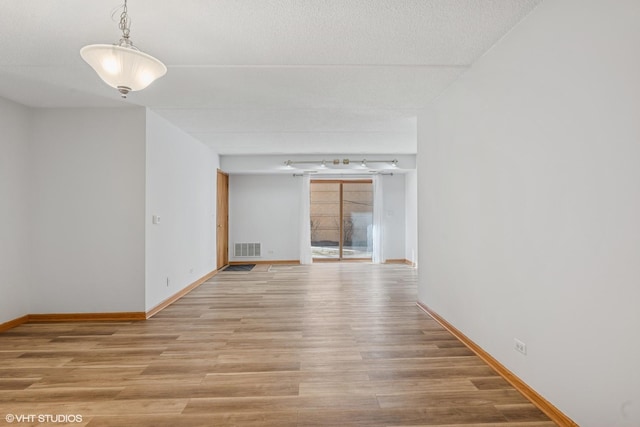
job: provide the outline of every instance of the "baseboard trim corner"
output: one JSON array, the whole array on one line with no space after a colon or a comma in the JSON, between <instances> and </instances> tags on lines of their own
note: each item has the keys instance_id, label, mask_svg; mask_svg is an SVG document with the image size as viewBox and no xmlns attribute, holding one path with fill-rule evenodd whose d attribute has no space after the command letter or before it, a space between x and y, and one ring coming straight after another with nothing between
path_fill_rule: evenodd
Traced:
<instances>
[{"instance_id":1,"label":"baseboard trim corner","mask_svg":"<svg viewBox=\"0 0 640 427\"><path fill-rule=\"evenodd\" d=\"M218 273L218 271L214 270L162 302L147 312L116 312L94 313L57 313L35 314L28 314L23 316L0 324L0 332L11 329L25 323L66 322L79 322L112 321L116 322L129 321L139 321L148 319L185 295Z\"/></svg>"},{"instance_id":2,"label":"baseboard trim corner","mask_svg":"<svg viewBox=\"0 0 640 427\"><path fill-rule=\"evenodd\" d=\"M0 333L18 326L29 321L29 315L25 315L20 317L19 317L0 324Z\"/></svg>"},{"instance_id":3,"label":"baseboard trim corner","mask_svg":"<svg viewBox=\"0 0 640 427\"><path fill-rule=\"evenodd\" d=\"M189 285L168 298L163 301L145 313L145 319L149 319L190 292L194 289L201 285L211 278L217 274L221 270L213 270Z\"/></svg>"},{"instance_id":4,"label":"baseboard trim corner","mask_svg":"<svg viewBox=\"0 0 640 427\"><path fill-rule=\"evenodd\" d=\"M407 259L388 259L383 262L386 264L405 264L411 266L415 266L415 263L414 263Z\"/></svg>"},{"instance_id":5,"label":"baseboard trim corner","mask_svg":"<svg viewBox=\"0 0 640 427\"><path fill-rule=\"evenodd\" d=\"M425 312L464 344L523 395L557 424L562 427L578 427L578 424L573 421L518 377L509 370L497 360L455 327L430 308L418 301L417 306Z\"/></svg>"}]
</instances>

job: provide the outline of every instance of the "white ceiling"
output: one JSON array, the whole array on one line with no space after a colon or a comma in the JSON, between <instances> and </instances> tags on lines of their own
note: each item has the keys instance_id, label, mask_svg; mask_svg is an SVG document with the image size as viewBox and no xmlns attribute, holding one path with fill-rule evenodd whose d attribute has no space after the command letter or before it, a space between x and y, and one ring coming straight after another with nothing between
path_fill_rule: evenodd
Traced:
<instances>
[{"instance_id":1,"label":"white ceiling","mask_svg":"<svg viewBox=\"0 0 640 427\"><path fill-rule=\"evenodd\" d=\"M131 93L126 101L120 99L117 91L106 86L79 56L79 49L86 44L117 42L121 35L111 15L123 0L0 0L0 96L34 107L147 106L222 154L416 154L416 111L428 107L441 92L542 0L128 0L132 40L140 49L166 62L168 74L143 91Z\"/></svg>"}]
</instances>

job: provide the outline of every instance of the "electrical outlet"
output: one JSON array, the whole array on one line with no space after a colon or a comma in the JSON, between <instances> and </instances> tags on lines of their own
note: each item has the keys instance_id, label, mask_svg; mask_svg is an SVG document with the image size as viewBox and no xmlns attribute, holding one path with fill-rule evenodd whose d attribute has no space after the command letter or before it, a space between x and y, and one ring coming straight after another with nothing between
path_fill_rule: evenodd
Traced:
<instances>
[{"instance_id":1,"label":"electrical outlet","mask_svg":"<svg viewBox=\"0 0 640 427\"><path fill-rule=\"evenodd\" d=\"M527 354L526 345L525 343L521 341L516 338L514 338L514 342L515 344L514 346L515 350L525 355Z\"/></svg>"}]
</instances>

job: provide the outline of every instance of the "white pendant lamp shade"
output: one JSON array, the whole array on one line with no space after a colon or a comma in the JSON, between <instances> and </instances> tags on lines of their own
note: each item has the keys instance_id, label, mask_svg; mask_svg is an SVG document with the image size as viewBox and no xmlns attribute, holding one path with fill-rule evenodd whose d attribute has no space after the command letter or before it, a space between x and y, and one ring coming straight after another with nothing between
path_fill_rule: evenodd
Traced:
<instances>
[{"instance_id":1,"label":"white pendant lamp shade","mask_svg":"<svg viewBox=\"0 0 640 427\"><path fill-rule=\"evenodd\" d=\"M80 51L81 56L94 70L104 82L118 90L124 99L130 91L136 91L144 89L154 81L166 74L167 68L162 62L153 57L138 50L133 44L130 38L130 27L131 21L128 15L127 0L124 1L118 27L122 32L122 36L118 44L111 45L105 44L98 44L85 46Z\"/></svg>"},{"instance_id":2,"label":"white pendant lamp shade","mask_svg":"<svg viewBox=\"0 0 640 427\"><path fill-rule=\"evenodd\" d=\"M167 68L162 62L151 56L133 48L107 44L95 44L83 47L80 51L81 56L96 72L104 82L120 91L124 98L129 91L136 91L144 89L154 81L166 74Z\"/></svg>"}]
</instances>

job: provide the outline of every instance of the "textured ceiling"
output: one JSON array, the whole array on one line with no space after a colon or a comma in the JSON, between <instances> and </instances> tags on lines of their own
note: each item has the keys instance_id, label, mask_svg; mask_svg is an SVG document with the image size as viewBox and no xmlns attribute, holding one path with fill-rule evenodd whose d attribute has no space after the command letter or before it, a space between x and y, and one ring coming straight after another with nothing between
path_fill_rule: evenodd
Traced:
<instances>
[{"instance_id":1,"label":"textured ceiling","mask_svg":"<svg viewBox=\"0 0 640 427\"><path fill-rule=\"evenodd\" d=\"M132 19L131 38L140 49L161 59L168 67L168 74L141 92L131 93L128 100L120 100L116 91L106 86L80 58L78 51L85 44L117 42L120 34L111 16L121 0L44 0L14 1L2 0L0 19L0 96L34 107L68 107L145 105L223 154L328 153L399 154L416 153L416 111L428 107L441 92L542 0L189 0L129 0L128 7Z\"/></svg>"}]
</instances>

